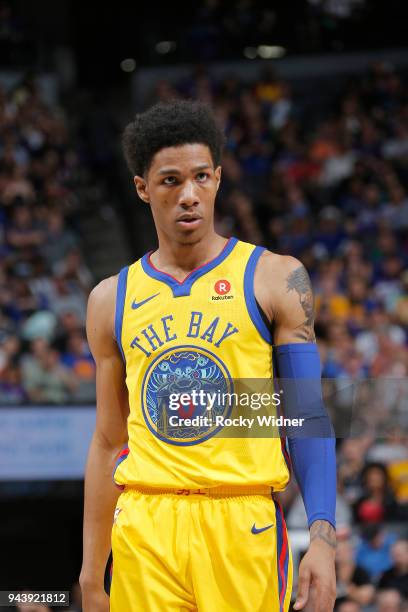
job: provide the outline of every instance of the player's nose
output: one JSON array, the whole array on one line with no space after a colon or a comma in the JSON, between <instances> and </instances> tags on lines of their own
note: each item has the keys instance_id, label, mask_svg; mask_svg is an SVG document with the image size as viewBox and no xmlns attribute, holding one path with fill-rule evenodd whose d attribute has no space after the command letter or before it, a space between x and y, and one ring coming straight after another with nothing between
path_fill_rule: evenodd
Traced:
<instances>
[{"instance_id":1,"label":"player's nose","mask_svg":"<svg viewBox=\"0 0 408 612\"><path fill-rule=\"evenodd\" d=\"M195 183L192 181L186 181L183 185L180 192L179 203L181 206L188 207L199 204L199 200Z\"/></svg>"}]
</instances>

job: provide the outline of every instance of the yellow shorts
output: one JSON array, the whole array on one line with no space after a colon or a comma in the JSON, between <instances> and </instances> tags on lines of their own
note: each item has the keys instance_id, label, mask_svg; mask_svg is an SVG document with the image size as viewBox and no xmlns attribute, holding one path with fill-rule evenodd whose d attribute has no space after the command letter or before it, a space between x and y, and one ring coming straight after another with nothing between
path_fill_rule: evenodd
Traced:
<instances>
[{"instance_id":1,"label":"yellow shorts","mask_svg":"<svg viewBox=\"0 0 408 612\"><path fill-rule=\"evenodd\" d=\"M280 505L267 494L227 495L209 495L208 490L161 493L154 493L126 488L118 500L112 533L113 564L110 597L110 611L115 612L163 612L196 610L202 612L287 612L290 603L292 583L292 561L285 523Z\"/></svg>"}]
</instances>

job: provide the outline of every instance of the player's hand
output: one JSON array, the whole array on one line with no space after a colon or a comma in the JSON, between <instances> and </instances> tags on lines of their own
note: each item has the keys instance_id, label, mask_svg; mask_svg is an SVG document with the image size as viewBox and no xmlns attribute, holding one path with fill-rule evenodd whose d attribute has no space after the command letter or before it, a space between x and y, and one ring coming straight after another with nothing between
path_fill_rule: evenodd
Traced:
<instances>
[{"instance_id":1,"label":"player's hand","mask_svg":"<svg viewBox=\"0 0 408 612\"><path fill-rule=\"evenodd\" d=\"M301 562L299 567L298 590L296 601L294 605L294 610L301 610L306 606L312 590L313 592L313 612L333 612L336 596L335 557L335 550L336 542L334 529L328 522L319 520L314 522L311 528L311 542L308 550Z\"/></svg>"},{"instance_id":2,"label":"player's hand","mask_svg":"<svg viewBox=\"0 0 408 612\"><path fill-rule=\"evenodd\" d=\"M109 612L110 603L109 598L104 589L103 586L99 587L99 586L81 584L82 598L82 612Z\"/></svg>"}]
</instances>

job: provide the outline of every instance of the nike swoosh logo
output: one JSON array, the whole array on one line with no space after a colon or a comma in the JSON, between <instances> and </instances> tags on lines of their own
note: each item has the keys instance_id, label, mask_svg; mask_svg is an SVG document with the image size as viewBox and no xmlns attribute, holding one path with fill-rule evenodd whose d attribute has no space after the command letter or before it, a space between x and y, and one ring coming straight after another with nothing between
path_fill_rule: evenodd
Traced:
<instances>
[{"instance_id":1,"label":"nike swoosh logo","mask_svg":"<svg viewBox=\"0 0 408 612\"><path fill-rule=\"evenodd\" d=\"M258 534L267 530L274 526L273 525L273 524L268 525L262 528L256 528L255 523L254 523L252 527L251 532L253 534Z\"/></svg>"},{"instance_id":2,"label":"nike swoosh logo","mask_svg":"<svg viewBox=\"0 0 408 612\"><path fill-rule=\"evenodd\" d=\"M139 302L136 302L136 300L133 301L132 306L131 304L132 309L136 309L140 307L152 299L159 295L159 293L152 295L149 297Z\"/></svg>"}]
</instances>

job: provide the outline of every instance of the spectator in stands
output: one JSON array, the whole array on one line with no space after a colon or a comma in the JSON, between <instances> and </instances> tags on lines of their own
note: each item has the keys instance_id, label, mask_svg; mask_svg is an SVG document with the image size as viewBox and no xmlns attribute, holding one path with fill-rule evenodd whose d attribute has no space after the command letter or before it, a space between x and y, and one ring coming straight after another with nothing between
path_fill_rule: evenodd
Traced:
<instances>
[{"instance_id":1,"label":"spectator in stands","mask_svg":"<svg viewBox=\"0 0 408 612\"><path fill-rule=\"evenodd\" d=\"M396 535L385 532L382 526L377 524L364 527L361 540L357 548L356 557L356 564L360 567L367 571L372 580L377 581L383 573L392 567L391 548L392 544L396 541Z\"/></svg>"},{"instance_id":2,"label":"spectator in stands","mask_svg":"<svg viewBox=\"0 0 408 612\"><path fill-rule=\"evenodd\" d=\"M29 249L34 249L43 243L44 237L40 227L35 222L31 209L26 205L21 204L14 207L14 212L11 224L7 233L7 237L8 243L11 248L16 250Z\"/></svg>"},{"instance_id":3,"label":"spectator in stands","mask_svg":"<svg viewBox=\"0 0 408 612\"><path fill-rule=\"evenodd\" d=\"M402 612L402 599L400 593L396 590L390 589L378 591L376 599L376 612Z\"/></svg>"},{"instance_id":4,"label":"spectator in stands","mask_svg":"<svg viewBox=\"0 0 408 612\"><path fill-rule=\"evenodd\" d=\"M342 221L342 216L340 210L334 206L329 205L323 208L319 213L317 230L314 236L314 244L324 249L329 256L333 257L345 236L344 233Z\"/></svg>"},{"instance_id":5,"label":"spectator in stands","mask_svg":"<svg viewBox=\"0 0 408 612\"><path fill-rule=\"evenodd\" d=\"M406 329L408 328L408 269L401 273L400 281L401 279L401 295L397 299L395 305L394 311L394 315L397 321Z\"/></svg>"},{"instance_id":6,"label":"spectator in stands","mask_svg":"<svg viewBox=\"0 0 408 612\"><path fill-rule=\"evenodd\" d=\"M84 263L80 250L76 248L69 251L64 258L55 265L54 269L56 277L63 279L69 284L71 292L83 293L84 295L88 295L93 285L93 280L92 275L87 267Z\"/></svg>"},{"instance_id":7,"label":"spectator in stands","mask_svg":"<svg viewBox=\"0 0 408 612\"><path fill-rule=\"evenodd\" d=\"M390 483L397 499L398 502L403 508L406 515L407 512L406 508L408 504L408 481L407 477L408 471L408 458L407 458L393 462L387 467L390 479Z\"/></svg>"},{"instance_id":8,"label":"spectator in stands","mask_svg":"<svg viewBox=\"0 0 408 612\"><path fill-rule=\"evenodd\" d=\"M72 232L66 228L64 218L61 212L57 210L53 210L48 216L46 232L42 247L42 252L46 260L51 268L63 260L68 254L77 244L77 240Z\"/></svg>"},{"instance_id":9,"label":"spectator in stands","mask_svg":"<svg viewBox=\"0 0 408 612\"><path fill-rule=\"evenodd\" d=\"M27 398L25 390L23 387L21 379L21 372L18 365L9 364L0 371L0 406L2 405L9 406L22 404Z\"/></svg>"},{"instance_id":10,"label":"spectator in stands","mask_svg":"<svg viewBox=\"0 0 408 612\"><path fill-rule=\"evenodd\" d=\"M365 455L371 443L371 438L363 438L347 438L343 440L338 455L338 477L339 487L347 501L352 504L362 496L363 486L361 475L365 464Z\"/></svg>"},{"instance_id":11,"label":"spectator in stands","mask_svg":"<svg viewBox=\"0 0 408 612\"><path fill-rule=\"evenodd\" d=\"M31 273L28 282L32 294L42 303L43 307L48 309L51 307L55 294L54 282L46 263L45 259L40 254L35 255L30 262L31 266Z\"/></svg>"},{"instance_id":12,"label":"spectator in stands","mask_svg":"<svg viewBox=\"0 0 408 612\"><path fill-rule=\"evenodd\" d=\"M391 551L391 555L393 562L393 566L382 575L379 581L378 586L379 590L388 589L399 591L402 599L408 599L408 540L397 540L392 546Z\"/></svg>"},{"instance_id":13,"label":"spectator in stands","mask_svg":"<svg viewBox=\"0 0 408 612\"><path fill-rule=\"evenodd\" d=\"M392 187L389 194L390 198L389 202L384 204L381 211L383 220L386 220L387 224L391 229L399 231L408 228L408 200L407 195L403 187L397 182Z\"/></svg>"},{"instance_id":14,"label":"spectator in stands","mask_svg":"<svg viewBox=\"0 0 408 612\"><path fill-rule=\"evenodd\" d=\"M78 402L90 402L95 400L95 364L89 349L84 333L80 331L74 331L68 336L67 345L67 350L62 356L62 364L71 371L75 378L77 383L76 389L73 391L72 398Z\"/></svg>"},{"instance_id":15,"label":"spectator in stands","mask_svg":"<svg viewBox=\"0 0 408 612\"><path fill-rule=\"evenodd\" d=\"M344 320L348 317L350 306L349 301L344 292L339 289L340 279L329 270L321 275L319 284L316 289L316 312L318 317L322 315L323 309L330 317L339 318Z\"/></svg>"},{"instance_id":16,"label":"spectator in stands","mask_svg":"<svg viewBox=\"0 0 408 612\"><path fill-rule=\"evenodd\" d=\"M25 278L14 276L10 281L9 292L6 298L4 299L8 301L4 304L5 313L17 324L22 325L29 316L35 313L42 308L41 298L34 295L31 291L29 284Z\"/></svg>"},{"instance_id":17,"label":"spectator in stands","mask_svg":"<svg viewBox=\"0 0 408 612\"><path fill-rule=\"evenodd\" d=\"M0 339L0 372L2 368L8 365L18 363L20 351L21 351L21 343L19 338L15 335L5 335Z\"/></svg>"},{"instance_id":18,"label":"spectator in stands","mask_svg":"<svg viewBox=\"0 0 408 612\"><path fill-rule=\"evenodd\" d=\"M362 476L363 490L363 494L354 506L354 511L357 522L364 523L377 523L397 520L401 518L400 509L390 488L387 471L384 465L380 463L369 463L363 470Z\"/></svg>"},{"instance_id":19,"label":"spectator in stands","mask_svg":"<svg viewBox=\"0 0 408 612\"><path fill-rule=\"evenodd\" d=\"M77 389L77 382L71 372L64 366L60 362L59 354L56 350L49 346L45 340L38 339L32 342L30 354L24 357L22 361L22 371L24 387L27 391L30 401L37 403L64 403L69 402L71 395Z\"/></svg>"},{"instance_id":20,"label":"spectator in stands","mask_svg":"<svg viewBox=\"0 0 408 612\"><path fill-rule=\"evenodd\" d=\"M386 429L384 433L384 437L382 441L378 441L368 450L367 459L370 462L380 462L385 465L391 464L397 461L403 460L408 458L407 434L401 429L391 424Z\"/></svg>"},{"instance_id":21,"label":"spectator in stands","mask_svg":"<svg viewBox=\"0 0 408 612\"><path fill-rule=\"evenodd\" d=\"M364 355L365 361L369 366L373 363L379 352L379 343L381 334L385 335L390 338L394 345L399 346L404 346L406 338L405 333L402 327L392 322L387 314L385 309L381 302L377 302L366 314L366 325L365 329L358 333L355 340L357 349Z\"/></svg>"},{"instance_id":22,"label":"spectator in stands","mask_svg":"<svg viewBox=\"0 0 408 612\"><path fill-rule=\"evenodd\" d=\"M70 312L80 319L82 326L85 322L86 318L86 303L87 301L85 295L82 291L73 290L68 280L62 277L56 277L54 280L55 295L52 307L53 312L59 317L63 316L65 313Z\"/></svg>"},{"instance_id":23,"label":"spectator in stands","mask_svg":"<svg viewBox=\"0 0 408 612\"><path fill-rule=\"evenodd\" d=\"M336 555L337 604L347 601L354 602L363 607L369 605L373 600L375 591L367 571L356 565L353 547L349 539L338 541Z\"/></svg>"}]
</instances>

